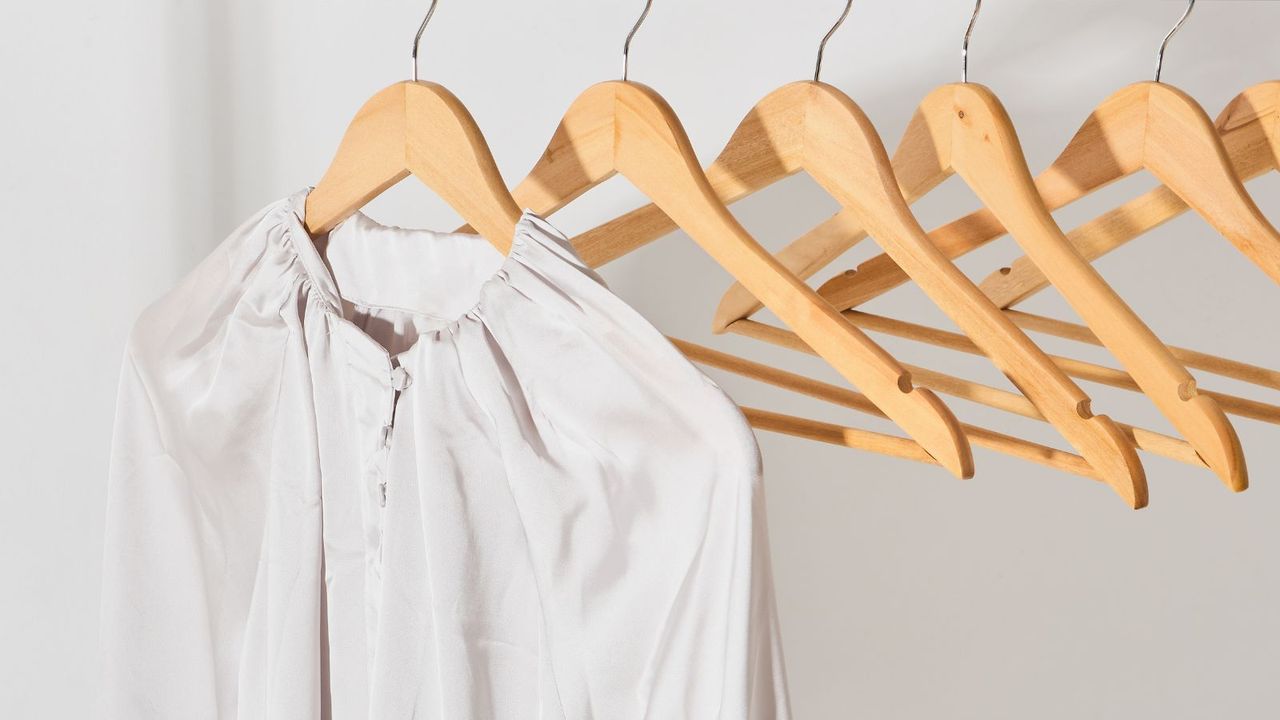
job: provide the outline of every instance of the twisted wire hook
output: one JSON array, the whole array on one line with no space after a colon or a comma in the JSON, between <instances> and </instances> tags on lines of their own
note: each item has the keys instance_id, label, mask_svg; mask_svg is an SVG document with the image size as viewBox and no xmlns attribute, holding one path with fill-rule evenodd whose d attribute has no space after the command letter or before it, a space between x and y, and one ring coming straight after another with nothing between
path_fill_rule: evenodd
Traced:
<instances>
[{"instance_id":1,"label":"twisted wire hook","mask_svg":"<svg viewBox=\"0 0 1280 720\"><path fill-rule=\"evenodd\" d=\"M817 52L813 80L816 82L820 81L820 76L825 48L828 42L845 21L850 12L852 4L852 0L846 0L845 6L842 13L820 42Z\"/></svg>"},{"instance_id":2,"label":"twisted wire hook","mask_svg":"<svg viewBox=\"0 0 1280 720\"><path fill-rule=\"evenodd\" d=\"M628 80L629 60L630 47L633 39L639 29L646 19L653 4L653 0L647 0L641 14L627 35L623 47L623 66L622 79L624 82Z\"/></svg>"},{"instance_id":3,"label":"twisted wire hook","mask_svg":"<svg viewBox=\"0 0 1280 720\"><path fill-rule=\"evenodd\" d=\"M962 70L961 71L961 83L968 83L968 63L970 42L982 4L982 0L976 0L973 12L965 33L962 44L961 55Z\"/></svg>"},{"instance_id":4,"label":"twisted wire hook","mask_svg":"<svg viewBox=\"0 0 1280 720\"><path fill-rule=\"evenodd\" d=\"M417 31L414 38L411 55L412 61L412 81L417 82L419 78L418 61L420 42L423 34L437 7L438 0L432 0L428 10Z\"/></svg>"},{"instance_id":5,"label":"twisted wire hook","mask_svg":"<svg viewBox=\"0 0 1280 720\"><path fill-rule=\"evenodd\" d=\"M1188 6L1174 27L1166 35L1158 50L1154 78L1155 82L1160 82L1162 72L1165 53L1168 46L1171 40L1179 31L1184 25L1194 8L1196 0L1188 0Z\"/></svg>"}]
</instances>

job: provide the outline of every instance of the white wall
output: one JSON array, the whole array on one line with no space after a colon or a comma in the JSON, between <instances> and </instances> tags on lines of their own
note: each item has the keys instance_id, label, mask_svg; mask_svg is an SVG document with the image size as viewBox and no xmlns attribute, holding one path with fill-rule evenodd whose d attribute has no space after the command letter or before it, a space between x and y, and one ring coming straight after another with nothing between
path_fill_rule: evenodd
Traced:
<instances>
[{"instance_id":1,"label":"white wall","mask_svg":"<svg viewBox=\"0 0 1280 720\"><path fill-rule=\"evenodd\" d=\"M318 179L353 111L375 90L406 75L408 43L425 3L185 1L69 2L7 4L0 22L0 195L4 260L0 265L3 476L0 480L0 717L82 718L92 695L105 469L119 356L132 318L251 211ZM1135 514L1099 485L980 451L978 478L959 483L934 468L762 434L778 592L798 718L1271 718L1280 716L1280 566L1274 554L1280 535L1280 429L1239 419L1255 487L1235 497L1206 474L1146 455L1152 508ZM619 72L619 46L641 2L444 0L425 41L423 73L452 87L475 113L507 178L515 182L535 160L563 109L581 88ZM1149 76L1155 46L1184 4L1169 1L991 0L975 33L971 78L995 87L1011 111L1035 168L1048 162L1087 113L1113 89ZM787 3L737 0L659 1L633 49L632 77L660 89L680 114L702 158L710 160L753 101L781 83L808 76L817 40L841 9L838 0ZM1201 221L1187 216L1099 262L1103 272L1165 340L1278 367L1277 288ZM862 103L892 148L918 100L931 88L958 76L957 46L971 7L965 0L863 0L829 49L825 77ZM1170 51L1165 79L1188 90L1214 115L1239 89L1280 75L1280 3L1205 1ZM613 287L664 331L833 378L820 364L733 337L712 338L706 327L727 276L679 233L605 269ZM800 177L741 204L735 211L767 246L778 247L835 209L814 184ZM407 182L374 204L374 215L398 224L447 227L456 220L430 193ZM572 205L555 222L572 233L636 205L640 196L618 182ZM725 377L724 386L741 401L882 429L878 423ZM898 356L1000 385L1005 381L978 360L886 340ZM1099 411L1163 430L1166 424L1143 398L1086 385ZM974 206L966 190L949 185L919 205L922 221L932 227ZM1142 178L1058 214L1070 227L1152 184ZM953 401L962 417L1056 443L1052 431ZM874 305L912 319L939 319L916 290L903 290ZM977 278L1014 254L1007 240L961 264ZM1280 178L1250 185L1264 210L1280 220ZM1071 317L1048 293L1028 307ZM1093 350L1046 342L1046 348L1100 358ZM869 255L868 243L818 279ZM1206 378L1202 385L1237 391L1235 384Z\"/></svg>"}]
</instances>

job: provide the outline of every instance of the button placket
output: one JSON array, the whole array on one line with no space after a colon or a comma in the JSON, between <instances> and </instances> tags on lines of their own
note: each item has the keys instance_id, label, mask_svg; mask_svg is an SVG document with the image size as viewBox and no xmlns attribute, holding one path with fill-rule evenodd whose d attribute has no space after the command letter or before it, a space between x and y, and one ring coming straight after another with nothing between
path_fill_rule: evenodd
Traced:
<instances>
[{"instance_id":1,"label":"button placket","mask_svg":"<svg viewBox=\"0 0 1280 720\"><path fill-rule=\"evenodd\" d=\"M378 490L379 506L385 509L388 496L386 469L393 436L397 410L402 393L411 385L412 379L407 370L393 360L386 380L391 392L391 397L384 423L380 430L378 444L373 465Z\"/></svg>"}]
</instances>

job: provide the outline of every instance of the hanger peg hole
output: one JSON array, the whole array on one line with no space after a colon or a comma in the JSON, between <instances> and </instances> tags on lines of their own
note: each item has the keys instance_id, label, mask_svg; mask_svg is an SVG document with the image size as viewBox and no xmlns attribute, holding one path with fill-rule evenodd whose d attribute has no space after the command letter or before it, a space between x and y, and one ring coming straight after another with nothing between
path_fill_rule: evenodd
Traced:
<instances>
[{"instance_id":1,"label":"hanger peg hole","mask_svg":"<svg viewBox=\"0 0 1280 720\"><path fill-rule=\"evenodd\" d=\"M958 113L958 118L963 120L966 116L965 112L963 110L959 110Z\"/></svg>"},{"instance_id":2,"label":"hanger peg hole","mask_svg":"<svg viewBox=\"0 0 1280 720\"><path fill-rule=\"evenodd\" d=\"M1086 398L1078 403L1076 410L1077 414L1083 419L1087 420L1094 417L1091 407L1091 400Z\"/></svg>"},{"instance_id":3,"label":"hanger peg hole","mask_svg":"<svg viewBox=\"0 0 1280 720\"><path fill-rule=\"evenodd\" d=\"M1000 275L1005 276L1009 275L1012 271L1012 267L1001 267L998 271Z\"/></svg>"},{"instance_id":4,"label":"hanger peg hole","mask_svg":"<svg viewBox=\"0 0 1280 720\"><path fill-rule=\"evenodd\" d=\"M897 383L899 388L905 395L911 393L914 389L910 374L908 373L904 373L898 377Z\"/></svg>"},{"instance_id":5,"label":"hanger peg hole","mask_svg":"<svg viewBox=\"0 0 1280 720\"><path fill-rule=\"evenodd\" d=\"M1181 400L1185 401L1189 401L1198 395L1195 379L1192 379L1178 386L1178 394Z\"/></svg>"}]
</instances>

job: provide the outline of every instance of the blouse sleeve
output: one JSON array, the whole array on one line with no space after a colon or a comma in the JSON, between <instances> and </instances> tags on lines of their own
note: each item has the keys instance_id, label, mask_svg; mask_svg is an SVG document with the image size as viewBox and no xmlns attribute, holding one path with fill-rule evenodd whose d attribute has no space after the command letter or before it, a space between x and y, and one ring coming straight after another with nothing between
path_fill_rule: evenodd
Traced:
<instances>
[{"instance_id":1,"label":"blouse sleeve","mask_svg":"<svg viewBox=\"0 0 1280 720\"><path fill-rule=\"evenodd\" d=\"M204 553L200 550L198 503L187 477L166 449L155 406L131 351L126 355L119 388L109 476L102 595L102 627L100 649L100 718L209 718L217 715L215 658L210 653L209 597Z\"/></svg>"}]
</instances>

